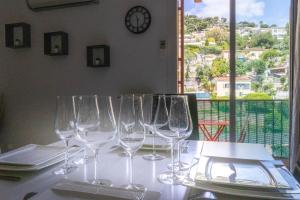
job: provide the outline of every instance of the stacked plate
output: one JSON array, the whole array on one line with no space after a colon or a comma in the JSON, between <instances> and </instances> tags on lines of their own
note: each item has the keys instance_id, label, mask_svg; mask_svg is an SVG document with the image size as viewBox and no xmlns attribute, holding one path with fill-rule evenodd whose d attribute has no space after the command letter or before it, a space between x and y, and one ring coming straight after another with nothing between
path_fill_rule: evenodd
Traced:
<instances>
[{"instance_id":1,"label":"stacked plate","mask_svg":"<svg viewBox=\"0 0 300 200\"><path fill-rule=\"evenodd\" d=\"M273 158L265 149L263 145L257 144L217 142L203 142L203 144L200 157L194 158L194 162L188 175L183 181L182 184L194 188L223 194L255 198L264 199L300 199L300 188L299 184L287 169L281 161L275 160Z\"/></svg>"},{"instance_id":2,"label":"stacked plate","mask_svg":"<svg viewBox=\"0 0 300 200\"><path fill-rule=\"evenodd\" d=\"M64 160L65 148L64 147L30 144L14 150L0 155L0 171L18 171L20 172L37 171L53 165L60 162ZM70 152L73 153L79 149L77 148L71 148Z\"/></svg>"},{"instance_id":3,"label":"stacked plate","mask_svg":"<svg viewBox=\"0 0 300 200\"><path fill-rule=\"evenodd\" d=\"M183 185L189 186L195 188L224 194L250 197L266 199L295 199L295 195L300 195L300 188L298 183L283 165L277 165L272 161L263 161L242 159L201 156L194 172L189 175L191 176L183 181Z\"/></svg>"}]
</instances>

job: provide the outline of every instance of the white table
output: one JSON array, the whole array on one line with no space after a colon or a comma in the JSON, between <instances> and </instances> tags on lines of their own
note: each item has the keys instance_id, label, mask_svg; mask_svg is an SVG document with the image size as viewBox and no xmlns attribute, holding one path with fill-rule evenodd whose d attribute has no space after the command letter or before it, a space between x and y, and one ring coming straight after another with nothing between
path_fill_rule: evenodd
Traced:
<instances>
[{"instance_id":1,"label":"white table","mask_svg":"<svg viewBox=\"0 0 300 200\"><path fill-rule=\"evenodd\" d=\"M82 165L69 175L65 177L52 174L54 168L59 167L58 165L44 170L34 175L28 179L23 180L19 182L12 182L0 180L0 200L22 200L25 194L29 192L35 192L42 193L58 182L63 178L79 181L85 181L93 178L94 172L93 162L91 162L86 165ZM179 185L175 186L161 184L157 179L157 175L167 170L166 165L170 163L170 159L166 159L159 161L147 161L142 158L142 156L150 151L141 151L134 157L134 183L141 184L147 187L148 190L157 191L161 193L161 200L177 200L185 199L191 189ZM97 171L100 178L109 179L116 185L121 185L128 184L128 165L129 167L128 157L123 157L119 155L120 151L111 151L108 147L101 152L100 163ZM195 155L200 155L201 149L203 142L199 141L191 141L188 149L188 153L182 155L182 160L190 163ZM216 194L217 199L226 199L237 200L242 198L240 197L227 196L220 194ZM55 193L51 192L52 200L59 199ZM68 198L68 200L75 199L77 198ZM60 143L56 143L53 145L60 145ZM165 152L167 156L170 152Z\"/></svg>"}]
</instances>

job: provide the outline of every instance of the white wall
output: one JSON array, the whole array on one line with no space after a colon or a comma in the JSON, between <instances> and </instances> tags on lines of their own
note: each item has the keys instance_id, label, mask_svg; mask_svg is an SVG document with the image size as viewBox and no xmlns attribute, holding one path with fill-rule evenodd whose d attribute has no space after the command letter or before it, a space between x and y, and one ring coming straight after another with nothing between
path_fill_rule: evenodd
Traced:
<instances>
[{"instance_id":1,"label":"white wall","mask_svg":"<svg viewBox=\"0 0 300 200\"><path fill-rule=\"evenodd\" d=\"M99 5L88 6L41 12L32 12L26 7L25 0L10 0L8 1L0 1L0 90L5 93L6 113L3 127L0 134L0 143L17 146L29 143L39 143L43 144L58 140L53 131L55 103L55 96L62 94L80 94L99 93L107 95L114 95L134 89L141 91L166 92L176 92L176 0L101 0ZM16 22L26 22L31 24L32 45L31 49L10 49L5 47L4 27L6 23L14 23ZM124 17L128 9L136 5L142 5L148 8L152 15L152 24L146 33L140 35L135 35L126 30L124 23ZM43 54L43 32L64 31L69 33L69 55L64 57L51 57ZM105 44L111 46L111 68L86 68L86 45ZM167 49L163 51L159 50L159 40L167 40Z\"/></svg>"}]
</instances>

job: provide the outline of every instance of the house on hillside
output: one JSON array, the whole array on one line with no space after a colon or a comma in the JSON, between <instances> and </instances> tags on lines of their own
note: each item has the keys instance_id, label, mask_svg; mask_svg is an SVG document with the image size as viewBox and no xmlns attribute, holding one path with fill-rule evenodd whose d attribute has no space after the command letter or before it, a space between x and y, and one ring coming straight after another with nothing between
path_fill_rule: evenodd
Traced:
<instances>
[{"instance_id":1,"label":"house on hillside","mask_svg":"<svg viewBox=\"0 0 300 200\"><path fill-rule=\"evenodd\" d=\"M251 93L251 79L247 76L237 76L236 79L236 97L239 98ZM229 96L230 92L230 83L229 76L225 76L227 77L218 77L213 80L213 81L215 84L217 95L219 97L225 96Z\"/></svg>"}]
</instances>

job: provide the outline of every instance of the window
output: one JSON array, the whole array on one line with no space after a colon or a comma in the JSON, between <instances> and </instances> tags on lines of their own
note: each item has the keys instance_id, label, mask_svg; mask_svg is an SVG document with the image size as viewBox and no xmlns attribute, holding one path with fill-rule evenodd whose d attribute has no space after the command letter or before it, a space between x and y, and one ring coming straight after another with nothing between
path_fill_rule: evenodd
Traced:
<instances>
[{"instance_id":1,"label":"window","mask_svg":"<svg viewBox=\"0 0 300 200\"><path fill-rule=\"evenodd\" d=\"M196 4L194 0L181 0L184 4L184 39L183 43L184 55L184 79L182 84L184 92L204 92L210 94L212 101L198 99L200 108L199 118L213 120L229 120L230 124L224 130L219 140L237 140L243 130L247 131L244 142L262 143L277 157L287 157L288 153L289 113L288 109L289 101L289 86L288 82L289 60L289 13L291 0L204 0ZM216 128L211 127L211 132Z\"/></svg>"}]
</instances>

